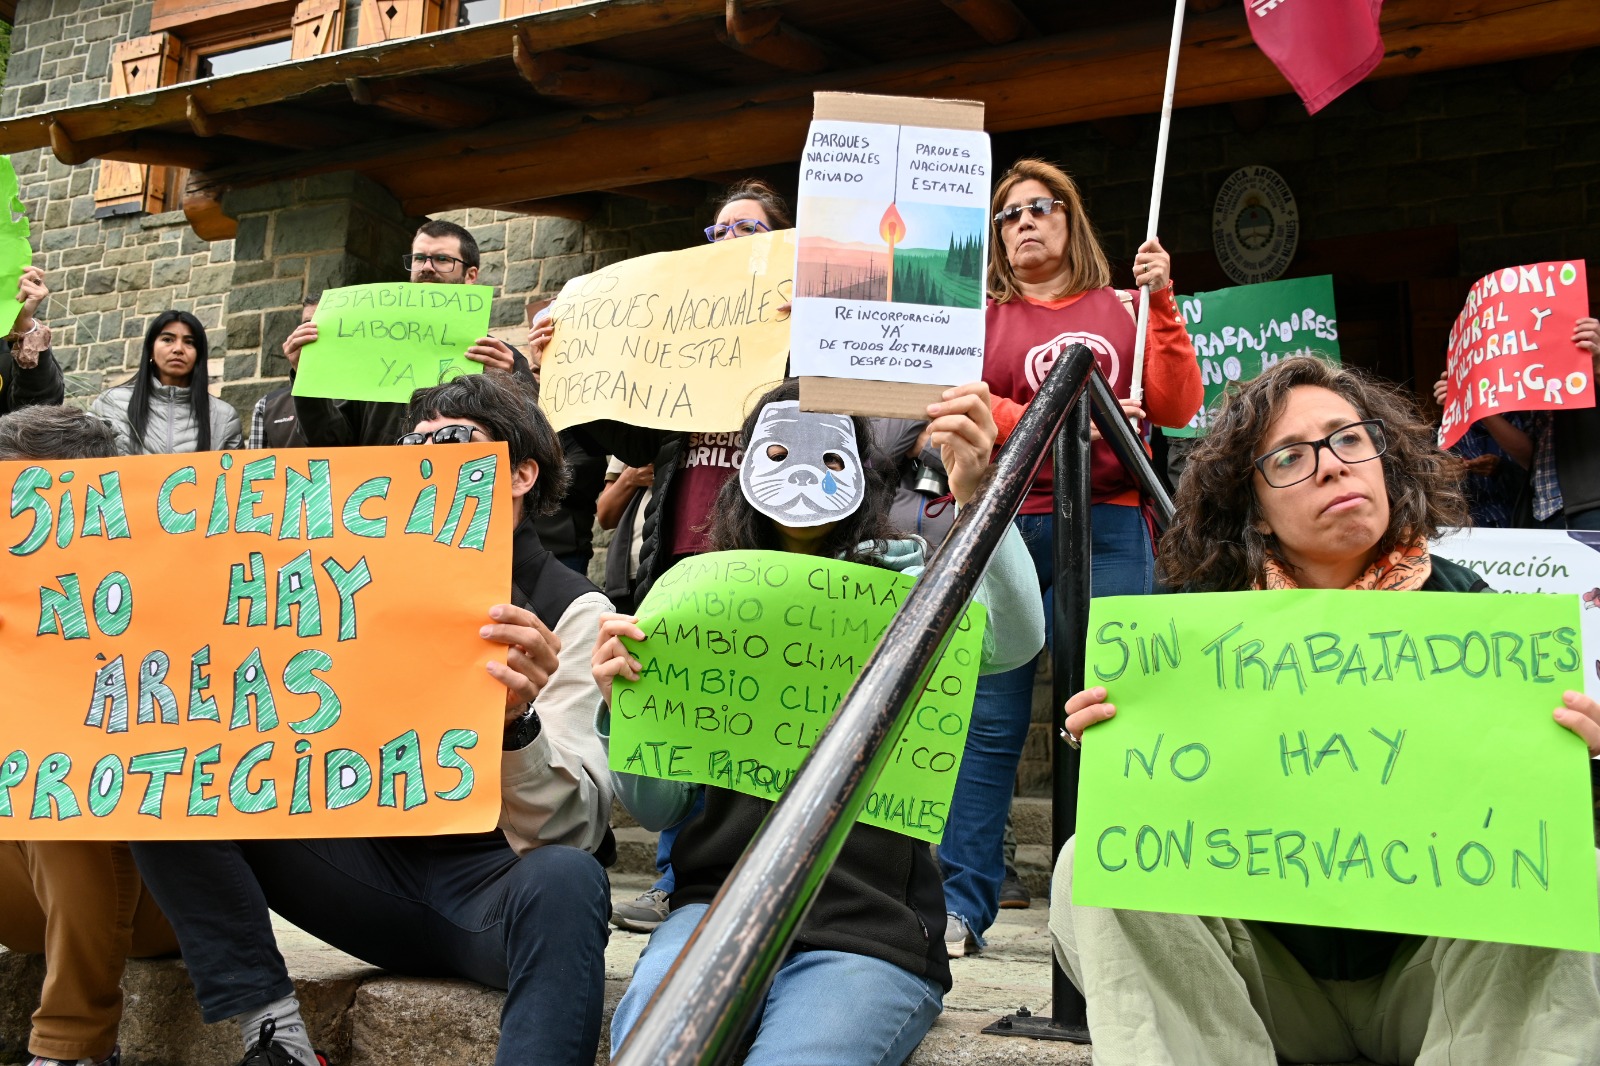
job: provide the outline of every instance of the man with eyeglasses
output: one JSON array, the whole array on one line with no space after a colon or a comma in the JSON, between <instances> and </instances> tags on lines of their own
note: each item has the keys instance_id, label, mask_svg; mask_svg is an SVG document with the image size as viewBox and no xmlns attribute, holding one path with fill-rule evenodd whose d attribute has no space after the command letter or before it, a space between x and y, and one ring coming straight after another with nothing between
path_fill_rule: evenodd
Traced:
<instances>
[{"instance_id":1,"label":"man with eyeglasses","mask_svg":"<svg viewBox=\"0 0 1600 1066\"><path fill-rule=\"evenodd\" d=\"M363 401L337 401L325 398L296 396L293 401L304 437L311 446L385 445L393 443L403 429L406 404ZM480 258L477 242L465 228L443 219L424 222L414 235L410 252L400 258L413 284L473 284L479 276ZM484 336L464 352L466 358L484 365L486 369L512 373L531 385L534 380L526 357L498 338ZM285 340L283 350L292 367L297 367L301 349L318 338L317 324L307 321L298 326Z\"/></svg>"},{"instance_id":2,"label":"man with eyeglasses","mask_svg":"<svg viewBox=\"0 0 1600 1066\"><path fill-rule=\"evenodd\" d=\"M489 673L506 688L499 829L486 833L364 839L145 842L133 847L147 884L177 933L206 1021L236 1020L247 1049L242 1066L320 1066L273 935L268 907L308 933L365 961L406 975L459 978L506 990L497 1063L588 1064L595 1060L603 1004L609 892L604 869L616 856L609 820L613 792L606 757L592 725L601 699L589 669L601 617L612 605L591 583L557 562L540 543L532 517L559 501L568 474L557 437L529 391L501 373L460 377L414 393L398 444L435 446L498 440L508 444L513 525L511 602L491 606L479 635L506 648L505 662L490 662ZM407 696L396 687L393 714L404 719Z\"/></svg>"}]
</instances>

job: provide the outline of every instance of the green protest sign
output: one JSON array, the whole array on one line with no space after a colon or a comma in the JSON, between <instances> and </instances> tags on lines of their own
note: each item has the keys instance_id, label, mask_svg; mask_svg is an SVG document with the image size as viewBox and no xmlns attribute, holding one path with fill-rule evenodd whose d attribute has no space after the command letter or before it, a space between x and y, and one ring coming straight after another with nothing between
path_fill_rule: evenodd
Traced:
<instances>
[{"instance_id":1,"label":"green protest sign","mask_svg":"<svg viewBox=\"0 0 1600 1066\"><path fill-rule=\"evenodd\" d=\"M491 286L395 282L353 286L325 291L313 317L319 328L317 341L303 349L293 388L294 395L368 401L407 402L415 391L462 374L482 373L483 365L465 358L464 352L488 332L493 290Z\"/></svg>"},{"instance_id":2,"label":"green protest sign","mask_svg":"<svg viewBox=\"0 0 1600 1066\"><path fill-rule=\"evenodd\" d=\"M1096 599L1091 609L1085 684L1104 684L1119 713L1084 738L1074 882L1074 902L1094 906L1355 928L1600 951L1600 912L1585 744L1550 717L1565 689L1582 687L1577 597L1297 590Z\"/></svg>"},{"instance_id":3,"label":"green protest sign","mask_svg":"<svg viewBox=\"0 0 1600 1066\"><path fill-rule=\"evenodd\" d=\"M11 331L22 308L19 298L21 275L32 261L32 250L29 240L29 224L24 205L20 198L18 180L9 156L0 155L0 203L4 203L4 210L0 217L0 337Z\"/></svg>"},{"instance_id":4,"label":"green protest sign","mask_svg":"<svg viewBox=\"0 0 1600 1066\"><path fill-rule=\"evenodd\" d=\"M1161 430L1166 437L1201 437L1220 408L1225 389L1230 383L1251 381L1284 356L1311 354L1339 363L1340 353L1331 275L1324 275L1229 288L1179 297L1177 301L1197 353L1205 392L1204 403L1187 427Z\"/></svg>"},{"instance_id":5,"label":"green protest sign","mask_svg":"<svg viewBox=\"0 0 1600 1066\"><path fill-rule=\"evenodd\" d=\"M773 801L781 795L870 656L915 579L871 566L774 551L741 551L704 554L678 563L658 580L640 607L639 624L647 636L643 643L626 642L643 668L639 682L617 681L612 701L610 766L619 772L719 786ZM859 820L936 844L942 837L965 742L982 645L985 609L974 603L962 617L915 700L910 719L862 809Z\"/></svg>"}]
</instances>

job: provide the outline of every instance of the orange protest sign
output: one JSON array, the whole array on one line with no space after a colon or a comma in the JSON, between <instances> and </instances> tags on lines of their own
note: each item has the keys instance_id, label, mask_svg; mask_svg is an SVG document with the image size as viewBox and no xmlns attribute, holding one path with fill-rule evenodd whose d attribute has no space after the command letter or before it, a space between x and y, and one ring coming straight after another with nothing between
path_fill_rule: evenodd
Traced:
<instances>
[{"instance_id":1,"label":"orange protest sign","mask_svg":"<svg viewBox=\"0 0 1600 1066\"><path fill-rule=\"evenodd\" d=\"M0 465L0 631L0 839L177 839L402 835L489 830L498 820L504 692L485 669L506 650L477 636L490 607L509 596L511 528L506 449L503 445L211 453Z\"/></svg>"}]
</instances>

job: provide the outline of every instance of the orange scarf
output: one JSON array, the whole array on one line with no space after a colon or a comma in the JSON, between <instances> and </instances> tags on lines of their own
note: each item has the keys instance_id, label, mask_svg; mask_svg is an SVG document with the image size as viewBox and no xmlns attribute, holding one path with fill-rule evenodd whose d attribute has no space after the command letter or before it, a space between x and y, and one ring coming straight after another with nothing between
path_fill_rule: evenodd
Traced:
<instances>
[{"instance_id":1,"label":"orange scarf","mask_svg":"<svg viewBox=\"0 0 1600 1066\"><path fill-rule=\"evenodd\" d=\"M1419 590L1431 574L1431 556L1422 542L1408 547L1398 548L1375 561L1347 588L1355 590ZM1266 561L1262 578L1257 587L1271 590L1300 588L1283 563L1269 556Z\"/></svg>"}]
</instances>

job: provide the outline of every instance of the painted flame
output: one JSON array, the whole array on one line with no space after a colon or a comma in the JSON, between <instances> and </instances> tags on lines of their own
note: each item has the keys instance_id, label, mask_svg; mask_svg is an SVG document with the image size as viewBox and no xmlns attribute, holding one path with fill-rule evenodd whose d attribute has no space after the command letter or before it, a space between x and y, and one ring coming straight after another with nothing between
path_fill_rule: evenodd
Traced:
<instances>
[{"instance_id":1,"label":"painted flame","mask_svg":"<svg viewBox=\"0 0 1600 1066\"><path fill-rule=\"evenodd\" d=\"M900 242L906 236L907 230L905 223L895 204L891 203L882 217L880 224L880 236L891 246Z\"/></svg>"}]
</instances>

